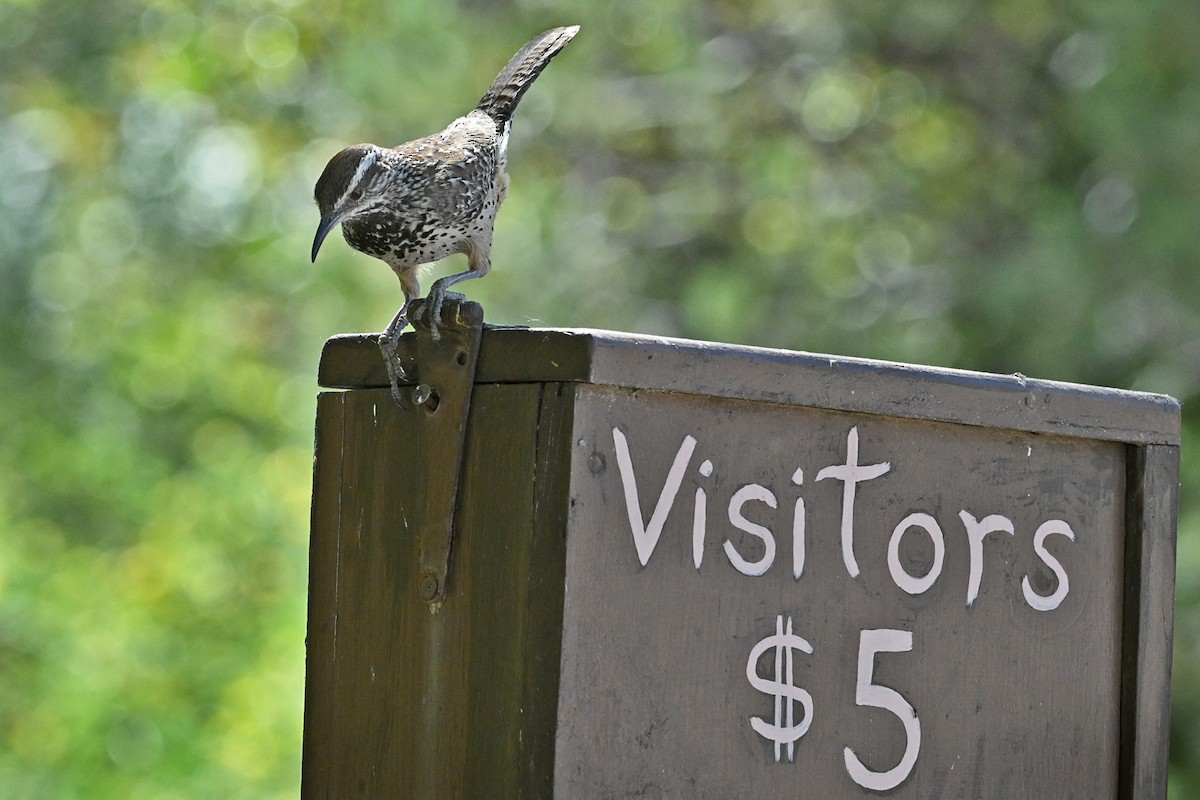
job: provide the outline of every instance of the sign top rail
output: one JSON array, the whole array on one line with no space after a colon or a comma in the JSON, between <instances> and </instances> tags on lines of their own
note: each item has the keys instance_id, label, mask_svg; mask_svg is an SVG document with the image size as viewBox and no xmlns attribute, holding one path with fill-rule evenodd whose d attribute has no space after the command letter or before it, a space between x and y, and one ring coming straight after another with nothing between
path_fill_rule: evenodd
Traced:
<instances>
[{"instance_id":1,"label":"sign top rail","mask_svg":"<svg viewBox=\"0 0 1200 800\"><path fill-rule=\"evenodd\" d=\"M478 383L574 382L863 413L1141 445L1180 444L1180 404L1170 396L1030 378L868 359L599 330L485 326L476 375ZM374 334L350 334L329 338L322 354L317 380L323 388L359 389L389 386ZM400 355L404 360L414 356L413 336L401 338Z\"/></svg>"}]
</instances>

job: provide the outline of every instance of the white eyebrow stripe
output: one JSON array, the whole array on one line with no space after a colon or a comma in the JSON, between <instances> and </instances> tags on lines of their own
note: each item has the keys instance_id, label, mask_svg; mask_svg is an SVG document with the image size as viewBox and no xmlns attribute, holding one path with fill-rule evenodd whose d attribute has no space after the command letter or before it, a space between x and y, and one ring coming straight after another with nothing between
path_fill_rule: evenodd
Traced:
<instances>
[{"instance_id":1,"label":"white eyebrow stripe","mask_svg":"<svg viewBox=\"0 0 1200 800\"><path fill-rule=\"evenodd\" d=\"M340 208L350 193L358 186L368 169L375 164L378 158L378 151L371 150L361 159L355 174L337 204Z\"/></svg>"}]
</instances>

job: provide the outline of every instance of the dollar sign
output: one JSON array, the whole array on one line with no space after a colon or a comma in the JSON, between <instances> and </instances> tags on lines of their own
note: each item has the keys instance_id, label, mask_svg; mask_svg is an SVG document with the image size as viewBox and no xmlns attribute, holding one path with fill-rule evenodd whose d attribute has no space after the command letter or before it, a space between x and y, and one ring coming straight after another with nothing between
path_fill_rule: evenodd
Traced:
<instances>
[{"instance_id":1,"label":"dollar sign","mask_svg":"<svg viewBox=\"0 0 1200 800\"><path fill-rule=\"evenodd\" d=\"M781 761L782 746L786 743L788 760L793 762L795 742L808 730L812 720L813 706L811 694L793 684L793 648L812 655L814 649L806 640L792 633L792 619L788 617L785 624L784 615L777 615L776 634L761 639L751 650L746 669L747 678L753 688L774 697L774 723L768 722L760 717L750 716L750 724L755 731L775 744L775 761ZM763 653L774 648L774 680L766 679L758 674L758 662ZM794 722L794 705L797 701L803 706L802 720Z\"/></svg>"}]
</instances>

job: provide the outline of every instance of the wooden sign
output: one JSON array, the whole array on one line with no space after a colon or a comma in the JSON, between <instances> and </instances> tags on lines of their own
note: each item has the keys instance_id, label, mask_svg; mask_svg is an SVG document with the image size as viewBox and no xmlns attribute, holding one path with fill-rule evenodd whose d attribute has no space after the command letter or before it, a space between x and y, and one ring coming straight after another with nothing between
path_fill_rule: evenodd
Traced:
<instances>
[{"instance_id":1,"label":"wooden sign","mask_svg":"<svg viewBox=\"0 0 1200 800\"><path fill-rule=\"evenodd\" d=\"M446 598L434 615L420 597L420 470L421 409L400 410L390 403L372 341L331 339L322 364L322 383L352 390L321 395L319 414L303 796L522 797L1164 797L1165 789L1179 416L1176 402L1161 396L876 362L595 332L488 329L484 333L469 416Z\"/></svg>"}]
</instances>

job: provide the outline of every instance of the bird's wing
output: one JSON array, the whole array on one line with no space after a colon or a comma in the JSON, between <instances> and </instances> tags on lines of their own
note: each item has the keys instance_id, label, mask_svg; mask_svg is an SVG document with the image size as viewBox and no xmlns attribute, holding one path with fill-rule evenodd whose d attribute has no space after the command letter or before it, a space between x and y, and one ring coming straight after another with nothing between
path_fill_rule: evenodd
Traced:
<instances>
[{"instance_id":1,"label":"bird's wing","mask_svg":"<svg viewBox=\"0 0 1200 800\"><path fill-rule=\"evenodd\" d=\"M436 214L439 220L451 224L466 224L480 216L496 179L498 138L495 123L482 114L474 113L454 122L442 132L398 146L395 150L418 185L411 186L407 204Z\"/></svg>"}]
</instances>

